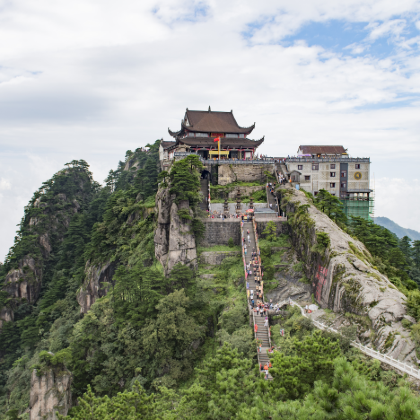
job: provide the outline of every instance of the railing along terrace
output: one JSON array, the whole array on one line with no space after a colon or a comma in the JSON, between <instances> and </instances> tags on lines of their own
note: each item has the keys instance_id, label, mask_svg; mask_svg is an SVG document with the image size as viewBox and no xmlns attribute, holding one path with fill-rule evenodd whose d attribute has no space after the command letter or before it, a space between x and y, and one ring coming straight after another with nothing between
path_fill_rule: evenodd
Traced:
<instances>
[{"instance_id":1,"label":"railing along terrace","mask_svg":"<svg viewBox=\"0 0 420 420\"><path fill-rule=\"evenodd\" d=\"M210 159L206 159L202 158L199 154L191 152L175 152L174 157L182 158L186 157L190 155L195 155L199 157L201 162L205 164L215 165L224 164L272 164L277 161L273 158L251 159L248 158L244 159L231 158L229 159L220 159L216 158Z\"/></svg>"},{"instance_id":2,"label":"railing along terrace","mask_svg":"<svg viewBox=\"0 0 420 420\"><path fill-rule=\"evenodd\" d=\"M341 158L333 157L318 158L300 157L293 157L291 158L286 158L285 161L288 162L308 162L313 163L334 162L364 162L368 163L370 162L370 158L353 158L347 157L349 158L339 157Z\"/></svg>"}]
</instances>

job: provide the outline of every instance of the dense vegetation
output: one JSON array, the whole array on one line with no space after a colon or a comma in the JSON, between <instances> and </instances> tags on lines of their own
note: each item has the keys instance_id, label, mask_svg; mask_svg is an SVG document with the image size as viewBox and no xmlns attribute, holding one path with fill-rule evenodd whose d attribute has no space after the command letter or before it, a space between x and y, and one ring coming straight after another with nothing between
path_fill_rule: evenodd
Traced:
<instances>
[{"instance_id":1,"label":"dense vegetation","mask_svg":"<svg viewBox=\"0 0 420 420\"><path fill-rule=\"evenodd\" d=\"M394 372L382 370L378 361L370 361L349 346L349 341L354 331L350 326L345 336L336 336L330 333L315 331L309 320L301 316L299 311L291 309L274 319L278 324L273 327L275 340L280 350L275 352L272 359L274 381L265 381L250 357L246 357L226 340L214 353L210 352L204 360L196 367L193 380L186 386L176 389L161 387L149 394L136 382L132 388L111 398L98 396L90 389L80 400L80 405L66 418L78 420L92 419L171 419L239 419L243 420L284 419L384 419L420 419L419 402L412 392L409 385ZM286 331L282 338L277 331L279 327Z\"/></svg>"},{"instance_id":2,"label":"dense vegetation","mask_svg":"<svg viewBox=\"0 0 420 420\"><path fill-rule=\"evenodd\" d=\"M4 282L9 271L20 268L22 260L30 256L42 272L42 285L35 300L11 298L6 288L0 291L0 305L13 310L14 320L3 324L0 343L0 418L27 418L31 371L36 368L39 375L50 370L64 372L71 371L73 403L78 402L66 418L71 419L296 419L380 419L420 419L418 403L406 382L398 383L398 375L385 371L349 347L352 329L342 336L314 331L311 322L291 308L273 320L273 340L279 349L272 358L274 382L265 381L258 369L252 331L249 327L242 258L228 257L219 265L208 267L200 265L197 272L178 264L167 278L155 257L153 237L156 228L155 197L159 182L173 194L177 203L187 202L192 212L180 210L179 216L189 222L198 238L204 227L199 219L198 203L201 199L199 173L201 162L193 156L174 163L170 172L158 172L158 140L146 150L127 151L125 162L120 162L116 171L111 171L103 188L93 181L86 162L76 161L70 163L37 191L26 210L16 240L0 270L0 281ZM412 284L420 258L416 246L388 238L382 248L375 250L376 239L370 249L378 266L393 278L394 283L410 294L413 309L420 307L420 296ZM109 293L96 301L87 314L81 316L76 297L85 280L85 267L100 267L110 263L115 265L115 273L110 283L103 285ZM268 288L274 276L275 255L271 248L289 246L287 236L277 237L274 224L269 224L260 243ZM354 235L366 234L366 229L382 237L387 235L367 222L356 219L345 228ZM47 234L52 249L46 252L39 239ZM398 263L397 251L388 254L383 251L399 249L407 264ZM324 204L333 218L338 209ZM285 330L285 336L280 336L280 328Z\"/></svg>"}]
</instances>

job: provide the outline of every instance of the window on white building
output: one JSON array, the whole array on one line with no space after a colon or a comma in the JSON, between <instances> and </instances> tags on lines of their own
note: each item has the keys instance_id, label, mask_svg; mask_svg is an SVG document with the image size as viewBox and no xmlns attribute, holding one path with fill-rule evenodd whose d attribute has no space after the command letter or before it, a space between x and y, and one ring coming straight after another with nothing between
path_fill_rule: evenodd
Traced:
<instances>
[{"instance_id":1,"label":"window on white building","mask_svg":"<svg viewBox=\"0 0 420 420\"><path fill-rule=\"evenodd\" d=\"M360 164L355 164L355 169L360 169Z\"/></svg>"},{"instance_id":2,"label":"window on white building","mask_svg":"<svg viewBox=\"0 0 420 420\"><path fill-rule=\"evenodd\" d=\"M330 183L330 188L335 188L336 184L334 183Z\"/></svg>"},{"instance_id":3,"label":"window on white building","mask_svg":"<svg viewBox=\"0 0 420 420\"><path fill-rule=\"evenodd\" d=\"M330 172L330 177L335 177L336 176L336 172Z\"/></svg>"},{"instance_id":4,"label":"window on white building","mask_svg":"<svg viewBox=\"0 0 420 420\"><path fill-rule=\"evenodd\" d=\"M303 170L303 165L298 165L298 170Z\"/></svg>"},{"instance_id":5,"label":"window on white building","mask_svg":"<svg viewBox=\"0 0 420 420\"><path fill-rule=\"evenodd\" d=\"M313 164L312 166L312 170L319 170L319 164Z\"/></svg>"},{"instance_id":6,"label":"window on white building","mask_svg":"<svg viewBox=\"0 0 420 420\"><path fill-rule=\"evenodd\" d=\"M305 176L305 181L310 181L310 176L306 175Z\"/></svg>"},{"instance_id":7,"label":"window on white building","mask_svg":"<svg viewBox=\"0 0 420 420\"><path fill-rule=\"evenodd\" d=\"M335 164L331 164L330 167L330 169L336 169L336 165Z\"/></svg>"}]
</instances>

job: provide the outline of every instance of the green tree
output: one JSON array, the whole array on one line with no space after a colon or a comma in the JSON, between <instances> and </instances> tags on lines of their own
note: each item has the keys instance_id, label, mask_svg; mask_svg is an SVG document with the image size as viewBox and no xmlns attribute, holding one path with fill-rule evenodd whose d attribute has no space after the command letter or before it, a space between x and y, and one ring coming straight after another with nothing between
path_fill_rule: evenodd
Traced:
<instances>
[{"instance_id":1,"label":"green tree","mask_svg":"<svg viewBox=\"0 0 420 420\"><path fill-rule=\"evenodd\" d=\"M152 420L156 418L154 413L156 405L154 402L154 393L148 396L137 381L130 391L121 392L111 399L107 396L101 397L97 397L88 385L88 391L78 401L78 406L72 409L70 414L66 416L58 414L58 418L61 420L71 419L76 420L135 420L148 419Z\"/></svg>"},{"instance_id":2,"label":"green tree","mask_svg":"<svg viewBox=\"0 0 420 420\"><path fill-rule=\"evenodd\" d=\"M194 155L190 155L183 159L175 162L172 166L170 173L171 186L170 190L171 194L175 194L177 204L181 201L188 201L191 208L195 209L196 205L201 201L200 184L200 174L198 170L202 168L203 166L198 156Z\"/></svg>"},{"instance_id":3,"label":"green tree","mask_svg":"<svg viewBox=\"0 0 420 420\"><path fill-rule=\"evenodd\" d=\"M272 383L276 393L284 399L293 398L297 398L310 391L315 381L322 379L328 381L332 374L333 361L340 353L339 343L323 336L320 331L315 331L309 336L305 337L303 341L296 341L295 346L297 355L286 356L283 352L276 352L272 360L273 367L269 370L274 379Z\"/></svg>"},{"instance_id":4,"label":"green tree","mask_svg":"<svg viewBox=\"0 0 420 420\"><path fill-rule=\"evenodd\" d=\"M269 221L266 226L266 227L262 233L269 242L273 242L276 240L277 236L276 229L277 231L276 225L273 221Z\"/></svg>"},{"instance_id":5,"label":"green tree","mask_svg":"<svg viewBox=\"0 0 420 420\"><path fill-rule=\"evenodd\" d=\"M315 198L314 202L316 207L325 213L333 220L337 223L347 223L347 217L342 209L343 205L338 197L334 196L325 189L321 189L318 194Z\"/></svg>"}]
</instances>

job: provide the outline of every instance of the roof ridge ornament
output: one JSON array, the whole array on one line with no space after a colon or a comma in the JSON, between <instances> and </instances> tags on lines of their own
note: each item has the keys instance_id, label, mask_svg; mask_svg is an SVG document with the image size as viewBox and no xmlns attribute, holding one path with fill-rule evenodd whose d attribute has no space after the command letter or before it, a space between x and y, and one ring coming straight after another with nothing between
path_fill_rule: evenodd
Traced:
<instances>
[{"instance_id":1,"label":"roof ridge ornament","mask_svg":"<svg viewBox=\"0 0 420 420\"><path fill-rule=\"evenodd\" d=\"M208 112L211 112L211 107L209 105Z\"/></svg>"}]
</instances>

